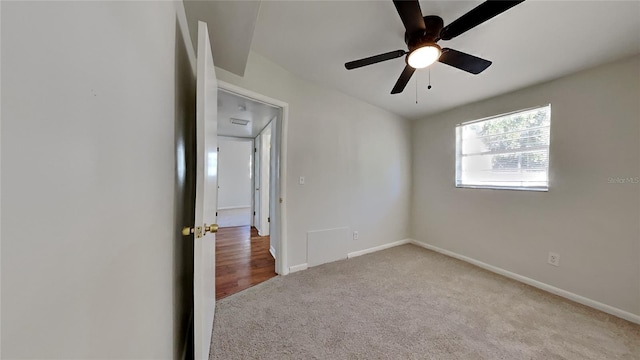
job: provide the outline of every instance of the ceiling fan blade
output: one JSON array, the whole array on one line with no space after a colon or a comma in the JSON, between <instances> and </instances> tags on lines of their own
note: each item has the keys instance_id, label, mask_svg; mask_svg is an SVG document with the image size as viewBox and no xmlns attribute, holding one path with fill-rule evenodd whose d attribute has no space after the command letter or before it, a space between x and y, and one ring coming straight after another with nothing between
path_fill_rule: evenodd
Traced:
<instances>
[{"instance_id":1,"label":"ceiling fan blade","mask_svg":"<svg viewBox=\"0 0 640 360\"><path fill-rule=\"evenodd\" d=\"M463 33L494 17L524 1L525 0L507 1L491 1L491 0L483 3L478 6L443 28L440 33L440 38L443 40L450 40Z\"/></svg>"},{"instance_id":2,"label":"ceiling fan blade","mask_svg":"<svg viewBox=\"0 0 640 360\"><path fill-rule=\"evenodd\" d=\"M415 70L414 68L408 65L406 65L404 69L396 83L393 88L390 94L394 94L401 93L404 89L409 81Z\"/></svg>"},{"instance_id":3,"label":"ceiling fan blade","mask_svg":"<svg viewBox=\"0 0 640 360\"><path fill-rule=\"evenodd\" d=\"M419 30L426 30L426 28L418 0L392 0L404 25L407 33L412 34Z\"/></svg>"},{"instance_id":4,"label":"ceiling fan blade","mask_svg":"<svg viewBox=\"0 0 640 360\"><path fill-rule=\"evenodd\" d=\"M398 50L386 53L365 58L345 63L345 68L349 70L369 65L393 59L398 58L405 55L407 51L401 50Z\"/></svg>"},{"instance_id":5,"label":"ceiling fan blade","mask_svg":"<svg viewBox=\"0 0 640 360\"><path fill-rule=\"evenodd\" d=\"M447 48L443 48L442 53L438 61L467 72L474 74L479 74L491 65L492 62L478 57L455 50Z\"/></svg>"}]
</instances>

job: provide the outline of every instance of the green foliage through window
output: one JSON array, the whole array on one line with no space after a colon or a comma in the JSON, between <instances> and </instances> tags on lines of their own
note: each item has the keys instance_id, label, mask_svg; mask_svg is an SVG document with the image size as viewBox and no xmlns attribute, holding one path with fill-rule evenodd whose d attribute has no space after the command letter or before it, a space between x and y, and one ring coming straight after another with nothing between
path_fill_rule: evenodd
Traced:
<instances>
[{"instance_id":1,"label":"green foliage through window","mask_svg":"<svg viewBox=\"0 0 640 360\"><path fill-rule=\"evenodd\" d=\"M550 130L550 105L542 107L503 115L484 120L458 125L457 130L457 161L456 182L457 186L465 186L508 187L546 189L548 185L548 173Z\"/></svg>"}]
</instances>

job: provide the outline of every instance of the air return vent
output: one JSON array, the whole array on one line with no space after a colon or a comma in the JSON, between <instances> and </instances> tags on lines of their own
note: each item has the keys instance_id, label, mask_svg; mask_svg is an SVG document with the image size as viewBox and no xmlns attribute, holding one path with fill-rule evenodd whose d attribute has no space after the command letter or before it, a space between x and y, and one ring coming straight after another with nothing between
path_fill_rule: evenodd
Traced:
<instances>
[{"instance_id":1,"label":"air return vent","mask_svg":"<svg viewBox=\"0 0 640 360\"><path fill-rule=\"evenodd\" d=\"M247 120L234 118L230 118L230 121L232 124L244 126L249 125L247 124L251 121Z\"/></svg>"}]
</instances>

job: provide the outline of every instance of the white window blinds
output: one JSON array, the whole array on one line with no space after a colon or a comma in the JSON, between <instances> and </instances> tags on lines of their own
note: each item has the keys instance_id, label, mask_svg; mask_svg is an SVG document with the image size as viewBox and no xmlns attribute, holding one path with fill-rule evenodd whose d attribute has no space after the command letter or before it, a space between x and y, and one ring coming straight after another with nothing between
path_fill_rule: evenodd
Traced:
<instances>
[{"instance_id":1,"label":"white window blinds","mask_svg":"<svg viewBox=\"0 0 640 360\"><path fill-rule=\"evenodd\" d=\"M456 130L456 187L466 187L507 189L548 191L550 125L551 105L521 111L457 125Z\"/></svg>"}]
</instances>

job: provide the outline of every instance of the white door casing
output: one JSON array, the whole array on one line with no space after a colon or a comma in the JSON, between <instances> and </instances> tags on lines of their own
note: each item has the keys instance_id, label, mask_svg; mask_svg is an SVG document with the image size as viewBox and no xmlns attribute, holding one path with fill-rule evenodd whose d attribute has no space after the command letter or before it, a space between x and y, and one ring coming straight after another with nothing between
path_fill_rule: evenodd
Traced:
<instances>
[{"instance_id":1,"label":"white door casing","mask_svg":"<svg viewBox=\"0 0 640 360\"><path fill-rule=\"evenodd\" d=\"M258 135L254 140L254 147L253 166L254 170L253 175L254 180L253 185L254 188L253 193L253 226L260 232L262 225L260 220L261 198L261 185L262 187L261 178L261 146L262 136Z\"/></svg>"},{"instance_id":2,"label":"white door casing","mask_svg":"<svg viewBox=\"0 0 640 360\"><path fill-rule=\"evenodd\" d=\"M270 222L269 220L271 216L271 186L270 182L271 168L271 129L272 127L271 122L263 131L261 135L261 146L260 175L261 189L265 189L260 194L260 221L261 227L259 228L261 236L265 236L270 235Z\"/></svg>"},{"instance_id":3,"label":"white door casing","mask_svg":"<svg viewBox=\"0 0 640 360\"><path fill-rule=\"evenodd\" d=\"M195 359L208 359L209 355L215 307L215 233L205 231L208 226L216 223L217 191L217 81L207 26L205 22L198 22L196 113L196 190L195 213L195 227L202 226L202 236L198 238L198 229L194 237L194 345Z\"/></svg>"}]
</instances>

